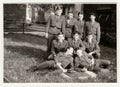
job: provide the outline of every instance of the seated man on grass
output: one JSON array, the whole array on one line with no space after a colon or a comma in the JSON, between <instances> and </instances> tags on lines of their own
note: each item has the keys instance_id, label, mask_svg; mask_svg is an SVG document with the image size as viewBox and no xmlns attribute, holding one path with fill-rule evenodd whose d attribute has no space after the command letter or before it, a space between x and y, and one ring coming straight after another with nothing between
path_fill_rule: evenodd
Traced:
<instances>
[{"instance_id":1,"label":"seated man on grass","mask_svg":"<svg viewBox=\"0 0 120 87\"><path fill-rule=\"evenodd\" d=\"M74 49L71 47L66 48L68 49L64 49L64 51L59 53L60 54L56 54L58 55L54 58L57 65L63 72L67 72L68 70L68 72L72 70L73 68L73 56L72 58Z\"/></svg>"},{"instance_id":2,"label":"seated man on grass","mask_svg":"<svg viewBox=\"0 0 120 87\"><path fill-rule=\"evenodd\" d=\"M66 49L68 46L68 41L65 40L65 38L64 34L60 32L57 36L57 39L53 40L52 43L51 49L51 53L48 58L48 61L50 59L54 59L55 56L60 52L61 52L62 49Z\"/></svg>"},{"instance_id":3,"label":"seated man on grass","mask_svg":"<svg viewBox=\"0 0 120 87\"><path fill-rule=\"evenodd\" d=\"M85 50L85 48L80 36L80 33L76 31L73 35L73 38L68 39L68 46L74 47L72 48L74 49L79 48L83 50Z\"/></svg>"},{"instance_id":4,"label":"seated man on grass","mask_svg":"<svg viewBox=\"0 0 120 87\"><path fill-rule=\"evenodd\" d=\"M85 40L84 42L83 40L83 43L85 47L85 51L90 55L91 55L96 59L100 58L100 48L96 40L93 36L94 35L88 35Z\"/></svg>"},{"instance_id":5,"label":"seated man on grass","mask_svg":"<svg viewBox=\"0 0 120 87\"><path fill-rule=\"evenodd\" d=\"M81 50L82 49L76 49L76 53L77 55L75 59L75 70L79 71L83 71L86 72L88 70L97 71L101 71L101 69L108 69L110 64L110 61L109 60L95 59L94 59L92 55L87 54L86 52Z\"/></svg>"},{"instance_id":6,"label":"seated man on grass","mask_svg":"<svg viewBox=\"0 0 120 87\"><path fill-rule=\"evenodd\" d=\"M61 70L62 72L66 72L70 70L71 70L71 69L73 66L73 57L72 56L73 52L73 48L71 47L67 47L69 48L64 49L54 57L54 60L49 60L42 63L36 66L34 66L27 70L27 71L32 72L39 70L42 70L48 68L54 69L52 68L56 69L54 68L58 69L57 68Z\"/></svg>"}]
</instances>

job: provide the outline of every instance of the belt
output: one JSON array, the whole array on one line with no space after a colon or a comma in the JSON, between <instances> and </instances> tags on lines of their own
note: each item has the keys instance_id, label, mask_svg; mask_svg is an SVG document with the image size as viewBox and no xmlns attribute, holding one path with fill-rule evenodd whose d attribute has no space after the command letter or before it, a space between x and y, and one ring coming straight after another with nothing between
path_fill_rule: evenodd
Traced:
<instances>
[{"instance_id":1,"label":"belt","mask_svg":"<svg viewBox=\"0 0 120 87\"><path fill-rule=\"evenodd\" d=\"M87 33L87 35L95 35L96 36L98 34L92 33Z\"/></svg>"}]
</instances>

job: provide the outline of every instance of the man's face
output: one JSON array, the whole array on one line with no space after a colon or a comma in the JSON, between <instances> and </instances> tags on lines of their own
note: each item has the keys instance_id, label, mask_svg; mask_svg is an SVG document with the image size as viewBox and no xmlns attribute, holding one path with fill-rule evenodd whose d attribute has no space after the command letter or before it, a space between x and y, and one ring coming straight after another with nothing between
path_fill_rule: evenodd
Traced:
<instances>
[{"instance_id":1,"label":"man's face","mask_svg":"<svg viewBox=\"0 0 120 87\"><path fill-rule=\"evenodd\" d=\"M83 14L79 14L78 17L80 20L83 20L83 16L84 18Z\"/></svg>"},{"instance_id":2,"label":"man's face","mask_svg":"<svg viewBox=\"0 0 120 87\"><path fill-rule=\"evenodd\" d=\"M90 35L87 37L89 42L91 42L93 38L93 35Z\"/></svg>"},{"instance_id":3,"label":"man's face","mask_svg":"<svg viewBox=\"0 0 120 87\"><path fill-rule=\"evenodd\" d=\"M73 18L73 13L68 13L68 18L71 19Z\"/></svg>"},{"instance_id":4,"label":"man's face","mask_svg":"<svg viewBox=\"0 0 120 87\"><path fill-rule=\"evenodd\" d=\"M60 10L56 10L55 14L56 12L56 15L60 16L62 13L62 9L58 9Z\"/></svg>"},{"instance_id":5,"label":"man's face","mask_svg":"<svg viewBox=\"0 0 120 87\"><path fill-rule=\"evenodd\" d=\"M31 8L31 5L28 5L28 8Z\"/></svg>"},{"instance_id":6,"label":"man's face","mask_svg":"<svg viewBox=\"0 0 120 87\"><path fill-rule=\"evenodd\" d=\"M64 39L64 35L60 34L62 35L58 35L58 39L59 41L63 41Z\"/></svg>"},{"instance_id":7,"label":"man's face","mask_svg":"<svg viewBox=\"0 0 120 87\"><path fill-rule=\"evenodd\" d=\"M81 37L78 36L80 35L76 33L76 35L75 33L73 37L76 41L77 40Z\"/></svg>"},{"instance_id":8,"label":"man's face","mask_svg":"<svg viewBox=\"0 0 120 87\"><path fill-rule=\"evenodd\" d=\"M54 12L52 10L50 14L53 15L54 15Z\"/></svg>"},{"instance_id":9,"label":"man's face","mask_svg":"<svg viewBox=\"0 0 120 87\"><path fill-rule=\"evenodd\" d=\"M90 20L93 21L94 21L96 17L94 15L90 15Z\"/></svg>"},{"instance_id":10,"label":"man's face","mask_svg":"<svg viewBox=\"0 0 120 87\"><path fill-rule=\"evenodd\" d=\"M72 47L67 50L70 55L74 55L73 54L74 49Z\"/></svg>"},{"instance_id":11,"label":"man's face","mask_svg":"<svg viewBox=\"0 0 120 87\"><path fill-rule=\"evenodd\" d=\"M82 49L81 51L80 49L76 51L76 53L78 56L82 56Z\"/></svg>"}]
</instances>

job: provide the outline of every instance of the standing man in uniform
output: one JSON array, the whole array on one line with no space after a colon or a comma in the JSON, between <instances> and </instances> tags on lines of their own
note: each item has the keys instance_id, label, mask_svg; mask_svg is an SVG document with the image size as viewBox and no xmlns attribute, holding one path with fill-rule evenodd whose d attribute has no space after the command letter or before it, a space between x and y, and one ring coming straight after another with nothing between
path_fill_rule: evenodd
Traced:
<instances>
[{"instance_id":1,"label":"standing man in uniform","mask_svg":"<svg viewBox=\"0 0 120 87\"><path fill-rule=\"evenodd\" d=\"M85 29L85 37L89 35L93 35L93 36L96 40L99 45L101 32L100 29L100 25L97 21L96 23L96 19L95 21L96 17L95 13L91 13L90 16L90 21L88 22L86 22Z\"/></svg>"},{"instance_id":2,"label":"standing man in uniform","mask_svg":"<svg viewBox=\"0 0 120 87\"><path fill-rule=\"evenodd\" d=\"M83 20L84 16L83 12L79 12L78 14L78 18L76 23L75 24L75 31L79 32L80 34L81 39L83 40L84 38L84 27L85 21Z\"/></svg>"},{"instance_id":3,"label":"standing man in uniform","mask_svg":"<svg viewBox=\"0 0 120 87\"><path fill-rule=\"evenodd\" d=\"M49 18L46 29L46 38L48 38L47 47L48 47L47 51L50 52L51 48L51 44L53 39L55 39L56 35L61 32L64 33L65 33L65 17L61 15L62 13L62 8L59 6L58 5L55 9L55 15L51 15Z\"/></svg>"},{"instance_id":4,"label":"standing man in uniform","mask_svg":"<svg viewBox=\"0 0 120 87\"><path fill-rule=\"evenodd\" d=\"M71 39L74 31L76 19L73 17L73 13L72 12L68 12L68 15L66 19L66 29L65 34L67 41L70 37Z\"/></svg>"}]
</instances>

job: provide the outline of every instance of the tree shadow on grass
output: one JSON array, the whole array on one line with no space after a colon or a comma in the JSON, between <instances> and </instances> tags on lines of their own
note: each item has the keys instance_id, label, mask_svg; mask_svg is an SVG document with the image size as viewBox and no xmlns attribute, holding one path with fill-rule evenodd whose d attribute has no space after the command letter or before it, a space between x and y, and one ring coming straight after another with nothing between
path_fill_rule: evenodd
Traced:
<instances>
[{"instance_id":1,"label":"tree shadow on grass","mask_svg":"<svg viewBox=\"0 0 120 87\"><path fill-rule=\"evenodd\" d=\"M35 61L38 63L45 61L47 57L47 52L44 51L40 49L36 49L31 47L23 46L6 46L5 49L10 50L12 52L16 52L24 56L27 56L29 58L35 58ZM18 58L20 58L19 56ZM17 56L16 57L17 59ZM22 57L22 56L21 55L21 57Z\"/></svg>"},{"instance_id":2,"label":"tree shadow on grass","mask_svg":"<svg viewBox=\"0 0 120 87\"><path fill-rule=\"evenodd\" d=\"M46 45L47 45L47 39L43 37L35 35L27 34L19 34L15 33L17 34L13 33L8 33L10 34L5 34L4 37L5 38L11 39L12 41L17 42L25 42L33 44Z\"/></svg>"}]
</instances>

